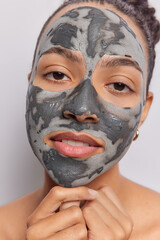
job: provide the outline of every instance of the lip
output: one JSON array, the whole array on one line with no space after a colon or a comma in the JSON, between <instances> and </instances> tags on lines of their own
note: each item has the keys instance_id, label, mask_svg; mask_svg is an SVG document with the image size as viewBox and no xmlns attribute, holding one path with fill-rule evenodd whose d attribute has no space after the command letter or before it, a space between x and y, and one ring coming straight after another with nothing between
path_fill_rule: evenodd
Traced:
<instances>
[{"instance_id":1,"label":"lip","mask_svg":"<svg viewBox=\"0 0 160 240\"><path fill-rule=\"evenodd\" d=\"M57 132L52 132L45 136L43 140L45 144L52 147L60 153L66 156L83 159L84 158L88 158L96 154L100 154L100 153L104 152L105 144L104 140L100 138L97 138L87 133L79 133L68 131L55 131ZM84 143L84 146L80 146L72 145L67 141L75 141L72 143L77 143L79 142ZM66 140L65 141L65 142L62 141Z\"/></svg>"}]
</instances>

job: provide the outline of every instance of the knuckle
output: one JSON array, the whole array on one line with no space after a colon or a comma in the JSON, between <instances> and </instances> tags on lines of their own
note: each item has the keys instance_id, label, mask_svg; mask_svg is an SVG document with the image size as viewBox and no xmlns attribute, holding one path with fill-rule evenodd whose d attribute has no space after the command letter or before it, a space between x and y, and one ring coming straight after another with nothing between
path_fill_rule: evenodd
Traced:
<instances>
[{"instance_id":1,"label":"knuckle","mask_svg":"<svg viewBox=\"0 0 160 240\"><path fill-rule=\"evenodd\" d=\"M125 226L125 228L127 235L130 235L131 231L132 233L133 227L133 220L132 222L131 218L129 218Z\"/></svg>"},{"instance_id":2,"label":"knuckle","mask_svg":"<svg viewBox=\"0 0 160 240\"><path fill-rule=\"evenodd\" d=\"M59 198L60 194L61 196L62 187L58 186L53 187L50 191L50 193L51 197L55 198Z\"/></svg>"},{"instance_id":3,"label":"knuckle","mask_svg":"<svg viewBox=\"0 0 160 240\"><path fill-rule=\"evenodd\" d=\"M31 227L27 229L26 232L26 240L35 240L35 236L33 227Z\"/></svg>"},{"instance_id":4,"label":"knuckle","mask_svg":"<svg viewBox=\"0 0 160 240\"><path fill-rule=\"evenodd\" d=\"M74 220L78 220L77 221L81 219L82 217L82 213L81 209L77 206L72 206L70 209L72 216L74 219Z\"/></svg>"},{"instance_id":5,"label":"knuckle","mask_svg":"<svg viewBox=\"0 0 160 240\"><path fill-rule=\"evenodd\" d=\"M86 206L83 210L83 215L85 216L89 215L92 211L92 210L91 206Z\"/></svg>"},{"instance_id":6,"label":"knuckle","mask_svg":"<svg viewBox=\"0 0 160 240\"><path fill-rule=\"evenodd\" d=\"M133 226L132 222L129 221L124 224L126 225L123 225L123 228L121 227L117 229L116 234L117 239L124 240L124 239L128 239L128 238L130 235L132 231L133 227Z\"/></svg>"},{"instance_id":7,"label":"knuckle","mask_svg":"<svg viewBox=\"0 0 160 240\"><path fill-rule=\"evenodd\" d=\"M123 229L119 229L116 233L116 235L117 239L122 240L126 239L126 234L124 230Z\"/></svg>"},{"instance_id":8,"label":"knuckle","mask_svg":"<svg viewBox=\"0 0 160 240\"><path fill-rule=\"evenodd\" d=\"M78 239L79 239L83 240L84 238L84 240L87 239L87 230L85 224L77 224L75 228L75 233L77 234L78 232Z\"/></svg>"}]
</instances>

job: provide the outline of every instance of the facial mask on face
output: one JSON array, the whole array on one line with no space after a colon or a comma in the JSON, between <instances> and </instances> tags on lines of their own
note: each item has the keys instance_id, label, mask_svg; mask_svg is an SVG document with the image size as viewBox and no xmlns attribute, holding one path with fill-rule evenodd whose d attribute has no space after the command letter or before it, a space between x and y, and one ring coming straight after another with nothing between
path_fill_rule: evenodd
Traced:
<instances>
[{"instance_id":1,"label":"facial mask on face","mask_svg":"<svg viewBox=\"0 0 160 240\"><path fill-rule=\"evenodd\" d=\"M87 184L111 168L121 159L128 149L136 132L141 116L145 93L142 91L141 98L139 104L133 107L120 107L103 100L96 91L92 83L92 74L96 66L104 55L116 56L130 56L139 66L142 70L143 75L143 80L145 74L145 60L143 50L134 33L125 21L113 12L108 10L89 7L81 7L68 12L53 23L44 35L40 43L33 70L28 90L27 101L26 121L29 140L33 151L47 171L50 176L57 184L68 187L78 186ZM39 61L42 55L50 49L57 46L68 49L81 51L84 57L86 65L86 73L80 84L72 89L56 92L47 91L33 85L33 81L35 77ZM66 112L73 113L73 115L81 116L85 114L89 116L96 116L96 122L81 122L72 117L68 118L64 117ZM64 153L68 151L65 144L69 145L74 144L78 139L82 147L76 148L84 150L81 153L74 150L74 145L70 152L73 152L73 156L68 156ZM44 140L47 135L51 136L51 140L57 140L56 147L49 146ZM100 147L104 150L94 154L94 148ZM65 141L74 140L71 142L60 142L63 138ZM93 152L90 157L82 157ZM145 85L144 80L141 88L145 89ZM86 146L86 154L84 149ZM62 131L60 135L57 134ZM87 142L89 144L84 146Z\"/></svg>"}]
</instances>

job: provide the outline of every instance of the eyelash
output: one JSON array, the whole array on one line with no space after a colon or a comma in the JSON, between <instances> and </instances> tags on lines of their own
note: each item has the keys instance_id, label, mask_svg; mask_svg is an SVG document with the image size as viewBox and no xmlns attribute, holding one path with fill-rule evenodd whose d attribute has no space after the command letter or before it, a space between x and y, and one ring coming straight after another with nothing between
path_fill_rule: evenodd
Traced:
<instances>
[{"instance_id":1,"label":"eyelash","mask_svg":"<svg viewBox=\"0 0 160 240\"><path fill-rule=\"evenodd\" d=\"M126 94L134 92L128 85L120 81L116 81L118 82L115 82L108 84L105 85L105 88L107 88L111 91L116 94ZM45 79L51 82L52 80L52 82L56 82L57 84L61 84L65 82L70 80L70 79L67 75L62 72L58 71L51 71L53 72L49 72L43 75ZM51 77L47 77L50 75L53 74L51 75L55 74L59 74L62 75L62 79L64 77L68 78L64 80L60 79L56 80L58 79L51 79ZM121 84L122 86L122 88L124 87L124 89L123 89L121 90L119 90L115 89L115 85L117 84ZM125 88L127 88L127 89L125 92L124 90ZM114 87L108 87L112 85ZM55 77L53 76L52 76L53 78Z\"/></svg>"},{"instance_id":2,"label":"eyelash","mask_svg":"<svg viewBox=\"0 0 160 240\"><path fill-rule=\"evenodd\" d=\"M62 72L58 71L52 71L54 72L49 72L43 75L43 76L46 80L58 83L64 83L65 81L69 81L70 79L67 75ZM54 75L55 74L59 74L63 76L61 76L62 78L66 77L67 79L64 80L60 79L52 79L50 78L55 78ZM53 76L48 76L51 75Z\"/></svg>"},{"instance_id":3,"label":"eyelash","mask_svg":"<svg viewBox=\"0 0 160 240\"><path fill-rule=\"evenodd\" d=\"M118 94L126 94L134 92L129 86L122 82L115 82L113 83L112 83L105 85L105 88L107 88L111 91ZM114 85L119 84L120 84L123 89L122 90L114 89L117 87ZM114 87L108 87L112 85ZM127 89L127 90L124 89L128 88Z\"/></svg>"}]
</instances>

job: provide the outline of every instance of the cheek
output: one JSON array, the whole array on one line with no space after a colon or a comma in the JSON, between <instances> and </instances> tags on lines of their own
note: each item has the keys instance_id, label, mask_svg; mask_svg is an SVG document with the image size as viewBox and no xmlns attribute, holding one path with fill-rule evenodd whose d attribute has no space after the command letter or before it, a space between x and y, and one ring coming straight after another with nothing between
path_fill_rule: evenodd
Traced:
<instances>
[{"instance_id":1,"label":"cheek","mask_svg":"<svg viewBox=\"0 0 160 240\"><path fill-rule=\"evenodd\" d=\"M100 121L98 124L101 131L105 132L108 139L112 141L112 144L115 144L120 138L123 142L127 142L129 141L133 138L141 118L142 110L142 104L140 103L136 106L132 108L122 108L111 104L104 101L99 97L99 101L100 99L103 104L103 108L102 106L100 117Z\"/></svg>"},{"instance_id":2,"label":"cheek","mask_svg":"<svg viewBox=\"0 0 160 240\"><path fill-rule=\"evenodd\" d=\"M36 128L37 128L39 132L48 127L52 119L56 117L61 117L62 113L61 112L62 107L64 104L64 100L66 96L65 92L57 93L47 92L37 87L33 86L32 85L28 93L27 110L26 115L31 116L27 118L30 119L30 124Z\"/></svg>"},{"instance_id":3,"label":"cheek","mask_svg":"<svg viewBox=\"0 0 160 240\"><path fill-rule=\"evenodd\" d=\"M43 162L45 165L45 166L49 172L50 176L55 180L58 181L58 185L59 184L66 187L71 187L73 181L81 179L83 177L85 177L88 167L86 163L82 161L78 161L74 159L68 157L64 157L57 152L53 149L48 150L50 151L44 151L43 154L42 159L43 157Z\"/></svg>"}]
</instances>

